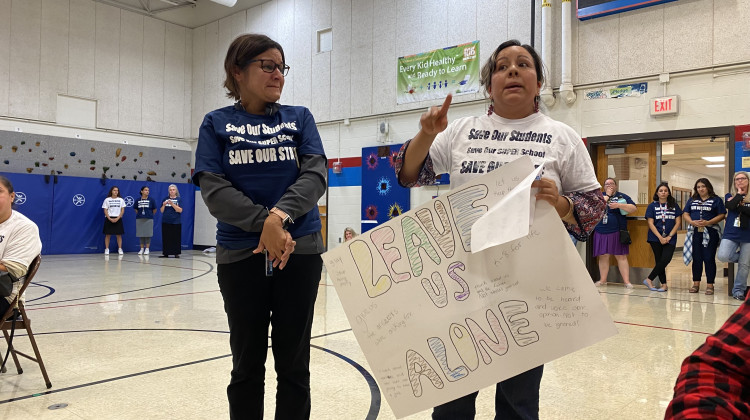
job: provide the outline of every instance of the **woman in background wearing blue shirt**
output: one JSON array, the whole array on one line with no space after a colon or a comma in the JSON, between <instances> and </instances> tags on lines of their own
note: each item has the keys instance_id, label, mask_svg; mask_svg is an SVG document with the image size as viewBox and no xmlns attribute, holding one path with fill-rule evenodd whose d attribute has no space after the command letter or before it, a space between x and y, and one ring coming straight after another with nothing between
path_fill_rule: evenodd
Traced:
<instances>
[{"instance_id":1,"label":"woman in background wearing blue shirt","mask_svg":"<svg viewBox=\"0 0 750 420\"><path fill-rule=\"evenodd\" d=\"M647 240L651 247L654 254L655 267L643 282L651 291L667 292L668 288L665 268L671 262L676 246L676 233L681 223L682 210L676 205L676 201L672 195L668 183L662 182L657 188L653 198L653 202L649 204L645 214L649 228ZM658 275L662 288L657 289L653 286L653 281Z\"/></svg>"},{"instance_id":2,"label":"woman in background wearing blue shirt","mask_svg":"<svg viewBox=\"0 0 750 420\"><path fill-rule=\"evenodd\" d=\"M704 265L707 279L706 295L713 295L716 272L716 263L715 259L718 245L721 237L719 222L725 218L726 209L723 200L715 194L712 184L707 178L701 178L696 181L693 194L687 202L683 211L683 216L689 225L683 249L683 260L686 265L693 261L692 270L693 286L689 289L689 293L698 293L701 281Z\"/></svg>"},{"instance_id":3,"label":"woman in background wearing blue shirt","mask_svg":"<svg viewBox=\"0 0 750 420\"><path fill-rule=\"evenodd\" d=\"M725 196L727 212L724 235L719 246L718 257L720 261L725 262L738 263L738 269L734 281L732 293L733 299L744 300L747 286L747 279L750 272L750 197L748 193L749 180L747 171L740 171L734 174L732 189L732 193Z\"/></svg>"},{"instance_id":4,"label":"woman in background wearing blue shirt","mask_svg":"<svg viewBox=\"0 0 750 420\"><path fill-rule=\"evenodd\" d=\"M140 242L140 249L137 255L149 255L150 251L150 242L153 235L153 221L156 210L156 203L154 199L149 196L150 188L144 185L140 191L141 196L135 204L134 209L136 213L136 237L138 237Z\"/></svg>"},{"instance_id":5,"label":"woman in background wearing blue shirt","mask_svg":"<svg viewBox=\"0 0 750 420\"><path fill-rule=\"evenodd\" d=\"M158 258L167 258L171 255L178 259L181 252L181 214L183 210L179 192L175 183L168 186L168 197L163 200L160 211L162 212L162 255Z\"/></svg>"},{"instance_id":6,"label":"woman in background wearing blue shirt","mask_svg":"<svg viewBox=\"0 0 750 420\"><path fill-rule=\"evenodd\" d=\"M597 258L600 274L600 280L596 282L596 286L606 285L609 269L610 254L615 256L622 279L626 288L631 289L634 288L629 280L629 266L627 258L629 251L629 245L620 243L620 230L627 230L627 220L625 214L634 212L637 208L633 200L627 195L617 191L617 182L612 178L607 178L604 183L604 188L602 193L607 204L607 212L594 230L593 256Z\"/></svg>"}]
</instances>

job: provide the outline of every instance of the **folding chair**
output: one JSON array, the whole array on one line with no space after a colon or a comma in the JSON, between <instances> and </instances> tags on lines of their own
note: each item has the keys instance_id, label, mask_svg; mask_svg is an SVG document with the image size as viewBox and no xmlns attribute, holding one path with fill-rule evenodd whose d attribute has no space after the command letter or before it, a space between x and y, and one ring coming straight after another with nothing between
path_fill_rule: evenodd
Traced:
<instances>
[{"instance_id":1,"label":"folding chair","mask_svg":"<svg viewBox=\"0 0 750 420\"><path fill-rule=\"evenodd\" d=\"M31 322L28 317L21 297L34 277L41 263L41 256L37 256L30 265L22 286L18 294L8 310L0 319L0 328L2 331L16 367L18 374L22 374L23 370L20 365L18 355L26 358L38 364L40 368L46 384L47 388L51 388L52 386L45 367L31 328ZM9 318L13 317L15 307L20 315L15 321L15 326L16 330L25 329L35 354L35 358L21 352L15 349L11 342L9 332L12 327L13 321Z\"/></svg>"}]
</instances>

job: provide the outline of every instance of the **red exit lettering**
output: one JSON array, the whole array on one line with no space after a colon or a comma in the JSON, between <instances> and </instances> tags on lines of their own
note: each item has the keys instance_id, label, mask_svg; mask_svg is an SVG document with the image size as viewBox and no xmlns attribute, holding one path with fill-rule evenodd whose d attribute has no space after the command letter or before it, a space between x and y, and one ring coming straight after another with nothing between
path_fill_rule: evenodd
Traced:
<instances>
[{"instance_id":1,"label":"red exit lettering","mask_svg":"<svg viewBox=\"0 0 750 420\"><path fill-rule=\"evenodd\" d=\"M669 99L661 101L656 101L655 104L655 112L667 112L672 110L672 104L673 98L669 98Z\"/></svg>"}]
</instances>

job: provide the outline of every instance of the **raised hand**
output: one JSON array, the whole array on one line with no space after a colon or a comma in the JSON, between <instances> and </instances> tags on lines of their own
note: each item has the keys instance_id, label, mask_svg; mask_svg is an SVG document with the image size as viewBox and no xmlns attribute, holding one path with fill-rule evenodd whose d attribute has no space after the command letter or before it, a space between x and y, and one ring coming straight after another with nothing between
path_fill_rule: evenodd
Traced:
<instances>
[{"instance_id":1,"label":"raised hand","mask_svg":"<svg viewBox=\"0 0 750 420\"><path fill-rule=\"evenodd\" d=\"M443 131L447 127L448 123L447 115L452 99L452 95L448 94L445 99L443 104L439 106L430 107L420 118L421 129L424 134L434 136Z\"/></svg>"}]
</instances>

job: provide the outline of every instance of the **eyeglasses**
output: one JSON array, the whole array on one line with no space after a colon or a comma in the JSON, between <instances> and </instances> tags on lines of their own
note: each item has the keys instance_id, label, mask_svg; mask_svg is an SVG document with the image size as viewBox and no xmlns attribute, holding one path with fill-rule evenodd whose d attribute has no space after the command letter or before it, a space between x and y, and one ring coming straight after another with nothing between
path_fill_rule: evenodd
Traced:
<instances>
[{"instance_id":1,"label":"eyeglasses","mask_svg":"<svg viewBox=\"0 0 750 420\"><path fill-rule=\"evenodd\" d=\"M739 180L748 181L748 178L746 177L737 177L736 176L735 181Z\"/></svg>"},{"instance_id":2,"label":"eyeglasses","mask_svg":"<svg viewBox=\"0 0 750 420\"><path fill-rule=\"evenodd\" d=\"M290 66L283 64L276 64L273 60L259 59L254 59L249 61L248 60L248 64L255 62L261 62L260 66L263 71L267 73L273 73L277 68L283 76L287 75L290 69Z\"/></svg>"}]
</instances>

